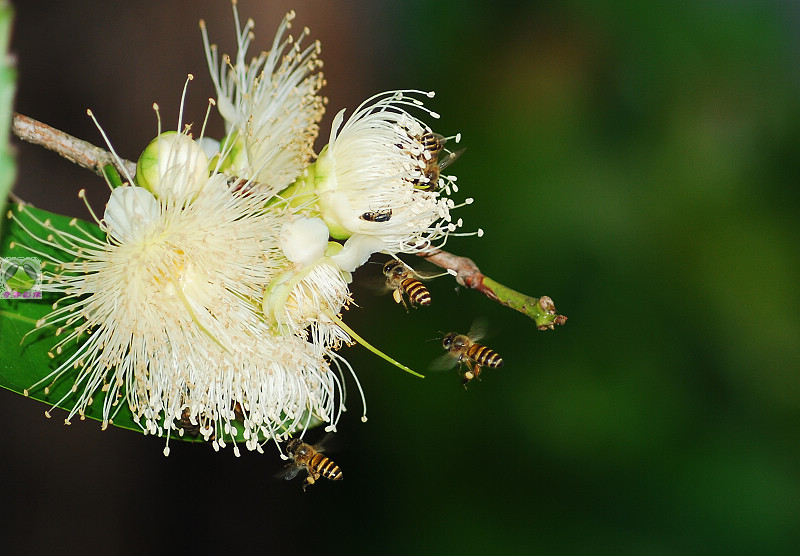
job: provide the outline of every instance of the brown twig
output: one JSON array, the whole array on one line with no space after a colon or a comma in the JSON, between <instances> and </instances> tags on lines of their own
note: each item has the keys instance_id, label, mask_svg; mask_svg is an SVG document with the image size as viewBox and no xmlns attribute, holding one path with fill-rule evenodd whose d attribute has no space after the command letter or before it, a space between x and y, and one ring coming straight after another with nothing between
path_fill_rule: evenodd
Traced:
<instances>
[{"instance_id":1,"label":"brown twig","mask_svg":"<svg viewBox=\"0 0 800 556\"><path fill-rule=\"evenodd\" d=\"M485 277L475 263L469 258L455 255L440 249L434 249L418 255L436 265L447 270L451 270L456 272L455 277L457 283L468 288L476 290L493 300L499 301L497 295L490 289L484 285L484 279Z\"/></svg>"},{"instance_id":2,"label":"brown twig","mask_svg":"<svg viewBox=\"0 0 800 556\"><path fill-rule=\"evenodd\" d=\"M455 273L456 282L464 286L476 290L491 299L525 314L536 321L539 330L553 329L555 325L562 325L566 323L567 317L556 313L555 305L549 296L534 298L513 290L484 275L473 261L466 257L462 257L439 249L435 249L419 255L434 264Z\"/></svg>"},{"instance_id":3,"label":"brown twig","mask_svg":"<svg viewBox=\"0 0 800 556\"><path fill-rule=\"evenodd\" d=\"M133 176L136 171L136 164L127 160L117 159L108 151L49 126L34 119L14 112L12 122L12 132L21 139L30 143L42 146L81 166L90 170L101 176L104 175L103 168L108 165L113 165L123 176Z\"/></svg>"}]
</instances>

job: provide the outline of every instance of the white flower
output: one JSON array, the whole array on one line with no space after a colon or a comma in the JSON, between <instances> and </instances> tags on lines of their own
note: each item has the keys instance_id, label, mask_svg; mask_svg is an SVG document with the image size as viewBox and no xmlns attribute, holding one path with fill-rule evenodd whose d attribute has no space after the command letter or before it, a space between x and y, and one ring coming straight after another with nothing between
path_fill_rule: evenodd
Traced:
<instances>
[{"instance_id":1,"label":"white flower","mask_svg":"<svg viewBox=\"0 0 800 556\"><path fill-rule=\"evenodd\" d=\"M374 253L386 251L386 245L380 237L361 234L355 234L348 238L339 252L329 257L342 271L352 272L367 262L368 258Z\"/></svg>"},{"instance_id":2,"label":"white flower","mask_svg":"<svg viewBox=\"0 0 800 556\"><path fill-rule=\"evenodd\" d=\"M422 102L411 96L419 91L395 91L381 94L365 101L345 123L343 110L334 119L329 143L322 151L317 160L295 184L282 193L294 206L312 206L320 212L333 237L340 239L367 236L376 241L357 241L358 255L353 260L364 260L371 248L393 253L402 252L420 252L456 229L456 224L451 222L450 210L455 204L443 194L449 189L440 186L438 171L432 177L429 165L438 163L427 146L434 135L430 128L406 111L406 107L424 109ZM452 183L442 177L442 182Z\"/></svg>"},{"instance_id":3,"label":"white flower","mask_svg":"<svg viewBox=\"0 0 800 556\"><path fill-rule=\"evenodd\" d=\"M143 229L150 226L152 222L158 218L160 208L158 202L149 191L140 187L119 187L113 190L105 211L104 218L109 236L115 241L119 243L132 240L142 233Z\"/></svg>"},{"instance_id":4,"label":"white flower","mask_svg":"<svg viewBox=\"0 0 800 556\"><path fill-rule=\"evenodd\" d=\"M210 177L191 204L177 203L134 186L118 187L112 194L100 226L108 232L108 240L99 240L84 233L59 230L47 222L40 222L44 242L61 247L63 258L49 257L60 269L46 289L64 294L51 313L36 326L56 325L62 338L53 351L69 355L40 385L67 374L74 376L77 399L66 421L83 412L96 396L102 396L104 427L111 421L123 396L146 433L163 435L181 426L182 419L198 424L207 440L215 432L214 446L224 445L223 432L243 441L248 449L259 449L262 438L279 437L313 422L327 422L333 428L343 407L340 377L330 369L331 359L341 360L331 347L350 338L330 322L321 322L318 314L312 320L305 308L314 303L336 315L350 296L340 270L333 294L318 270L308 273L291 295L295 309L306 321L318 323L310 339L304 330L280 331L262 314L260 300L271 281L291 266L278 245L283 211L264 208L269 198L255 191L242 195L231 192L220 173ZM167 171L161 179L166 190L174 191L178 174Z\"/></svg>"},{"instance_id":5,"label":"white flower","mask_svg":"<svg viewBox=\"0 0 800 556\"><path fill-rule=\"evenodd\" d=\"M205 22L200 22L209 68L218 95L217 106L226 124L227 138L222 141L222 155L227 161L222 167L239 176L248 176L256 182L281 190L293 182L313 157L313 144L318 132L318 124L324 112L325 100L317 94L324 83L319 57L320 47L318 40L305 48L300 45L309 32L306 28L295 41L292 36L284 37L295 16L294 11L287 14L279 28L269 52L263 52L247 63L246 56L252 37L253 21L249 20L241 27L237 9L234 2L234 18L236 27L238 50L234 61L225 54L220 61L216 45L209 44Z\"/></svg>"}]
</instances>

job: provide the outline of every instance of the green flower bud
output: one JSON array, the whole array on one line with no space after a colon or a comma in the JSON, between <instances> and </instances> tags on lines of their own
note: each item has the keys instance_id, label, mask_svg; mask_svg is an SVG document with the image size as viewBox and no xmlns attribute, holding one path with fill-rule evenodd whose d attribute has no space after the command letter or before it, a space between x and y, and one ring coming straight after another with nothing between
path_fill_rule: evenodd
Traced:
<instances>
[{"instance_id":1,"label":"green flower bud","mask_svg":"<svg viewBox=\"0 0 800 556\"><path fill-rule=\"evenodd\" d=\"M169 131L161 134L152 141L142 153L137 163L136 184L148 190L157 198L166 198L171 200L182 201L193 200L205 185L209 175L209 161L202 148L187 135L173 131Z\"/></svg>"}]
</instances>

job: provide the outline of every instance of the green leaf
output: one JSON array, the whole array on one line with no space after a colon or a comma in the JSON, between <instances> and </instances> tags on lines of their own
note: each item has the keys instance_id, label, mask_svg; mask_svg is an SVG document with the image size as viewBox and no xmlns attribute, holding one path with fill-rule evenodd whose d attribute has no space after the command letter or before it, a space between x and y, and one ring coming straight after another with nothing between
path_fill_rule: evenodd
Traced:
<instances>
[{"instance_id":1,"label":"green leaf","mask_svg":"<svg viewBox=\"0 0 800 556\"><path fill-rule=\"evenodd\" d=\"M5 1L0 0L0 52L0 130L3 130L3 135L0 135L0 207L4 207L6 199L13 183L16 173L14 159L10 152L8 145L8 131L10 127L12 111L11 112L15 88L16 72L12 66L12 59L7 53L9 43L13 13L11 6Z\"/></svg>"}]
</instances>

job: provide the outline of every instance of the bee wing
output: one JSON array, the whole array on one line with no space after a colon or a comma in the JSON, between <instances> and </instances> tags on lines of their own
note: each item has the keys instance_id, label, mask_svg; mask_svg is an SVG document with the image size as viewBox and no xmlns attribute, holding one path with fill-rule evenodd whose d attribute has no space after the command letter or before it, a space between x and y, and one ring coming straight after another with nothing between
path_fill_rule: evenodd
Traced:
<instances>
[{"instance_id":1,"label":"bee wing","mask_svg":"<svg viewBox=\"0 0 800 556\"><path fill-rule=\"evenodd\" d=\"M478 318L473 321L469 331L468 336L472 341L476 341L481 339L485 337L488 328L486 318Z\"/></svg>"},{"instance_id":2,"label":"bee wing","mask_svg":"<svg viewBox=\"0 0 800 556\"><path fill-rule=\"evenodd\" d=\"M340 451L343 445L344 439L341 435L337 436L334 432L327 432L317 443L313 445L314 450L320 453L336 452Z\"/></svg>"},{"instance_id":3,"label":"bee wing","mask_svg":"<svg viewBox=\"0 0 800 556\"><path fill-rule=\"evenodd\" d=\"M393 289L388 286L386 276L380 270L379 264L384 264L373 261L370 261L357 270L357 278L354 282L357 288L362 288L371 295L381 296L388 293Z\"/></svg>"},{"instance_id":4,"label":"bee wing","mask_svg":"<svg viewBox=\"0 0 800 556\"><path fill-rule=\"evenodd\" d=\"M282 478L288 481L294 479L302 468L303 467L293 462L288 464L280 471L275 475L278 478Z\"/></svg>"},{"instance_id":5,"label":"bee wing","mask_svg":"<svg viewBox=\"0 0 800 556\"><path fill-rule=\"evenodd\" d=\"M440 356L436 357L429 366L430 370L435 372L440 371L445 371L453 368L458 362L458 358L454 357L449 353L445 353Z\"/></svg>"},{"instance_id":6,"label":"bee wing","mask_svg":"<svg viewBox=\"0 0 800 556\"><path fill-rule=\"evenodd\" d=\"M390 287L385 276L381 275L380 277L376 276L369 276L361 281L364 288L374 295L383 296L394 290L394 288Z\"/></svg>"},{"instance_id":7,"label":"bee wing","mask_svg":"<svg viewBox=\"0 0 800 556\"><path fill-rule=\"evenodd\" d=\"M425 260L421 260L415 263L415 267L406 266L410 269L412 275L417 279L421 281L426 281L450 274L445 271L443 272L441 268Z\"/></svg>"},{"instance_id":8,"label":"bee wing","mask_svg":"<svg viewBox=\"0 0 800 556\"><path fill-rule=\"evenodd\" d=\"M440 159L438 163L439 169L441 172L445 169L458 159L463 153L467 149L463 148L456 151L448 153Z\"/></svg>"},{"instance_id":9,"label":"bee wing","mask_svg":"<svg viewBox=\"0 0 800 556\"><path fill-rule=\"evenodd\" d=\"M421 281L428 281L438 277L444 276L448 274L447 272L429 272L412 269L412 275L417 279Z\"/></svg>"}]
</instances>

